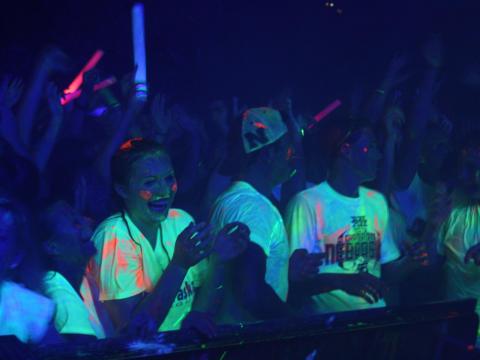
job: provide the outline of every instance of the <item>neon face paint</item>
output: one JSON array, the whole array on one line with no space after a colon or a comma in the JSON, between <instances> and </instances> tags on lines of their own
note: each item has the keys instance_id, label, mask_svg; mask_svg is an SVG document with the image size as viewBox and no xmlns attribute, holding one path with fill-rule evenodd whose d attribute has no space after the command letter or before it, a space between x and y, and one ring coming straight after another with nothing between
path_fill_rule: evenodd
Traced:
<instances>
[{"instance_id":1,"label":"neon face paint","mask_svg":"<svg viewBox=\"0 0 480 360\"><path fill-rule=\"evenodd\" d=\"M133 147L132 142L136 141L140 141L143 139L140 137L137 137L130 139L124 142L120 147L121 150L129 150Z\"/></svg>"},{"instance_id":2,"label":"neon face paint","mask_svg":"<svg viewBox=\"0 0 480 360\"><path fill-rule=\"evenodd\" d=\"M364 146L362 150L364 153L368 153L369 149L369 148L365 146L365 148Z\"/></svg>"},{"instance_id":3,"label":"neon face paint","mask_svg":"<svg viewBox=\"0 0 480 360\"><path fill-rule=\"evenodd\" d=\"M171 186L171 191L175 193L177 192L178 188L177 182L174 182Z\"/></svg>"},{"instance_id":4,"label":"neon face paint","mask_svg":"<svg viewBox=\"0 0 480 360\"><path fill-rule=\"evenodd\" d=\"M264 124L260 122L255 122L254 125L257 128L267 129L267 126Z\"/></svg>"},{"instance_id":5,"label":"neon face paint","mask_svg":"<svg viewBox=\"0 0 480 360\"><path fill-rule=\"evenodd\" d=\"M294 154L294 149L291 147L289 147L287 151L286 158L287 161L291 160L293 158Z\"/></svg>"},{"instance_id":6,"label":"neon face paint","mask_svg":"<svg viewBox=\"0 0 480 360\"><path fill-rule=\"evenodd\" d=\"M142 199L146 201L150 201L152 199L153 195L151 191L145 190L141 190L140 192L139 190L139 195Z\"/></svg>"}]
</instances>

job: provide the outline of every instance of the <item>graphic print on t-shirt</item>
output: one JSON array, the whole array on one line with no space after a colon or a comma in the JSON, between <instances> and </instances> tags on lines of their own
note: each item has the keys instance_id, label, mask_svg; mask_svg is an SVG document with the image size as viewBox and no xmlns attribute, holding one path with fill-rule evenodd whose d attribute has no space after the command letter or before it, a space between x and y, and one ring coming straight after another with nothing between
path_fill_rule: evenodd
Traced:
<instances>
[{"instance_id":1,"label":"graphic print on t-shirt","mask_svg":"<svg viewBox=\"0 0 480 360\"><path fill-rule=\"evenodd\" d=\"M368 220L364 215L359 216L351 216L351 224L350 224L329 236L325 236L325 256L324 265L338 264L344 270L355 272L368 272L368 267L369 261L380 261L380 249L381 235L379 231L369 231Z\"/></svg>"}]
</instances>

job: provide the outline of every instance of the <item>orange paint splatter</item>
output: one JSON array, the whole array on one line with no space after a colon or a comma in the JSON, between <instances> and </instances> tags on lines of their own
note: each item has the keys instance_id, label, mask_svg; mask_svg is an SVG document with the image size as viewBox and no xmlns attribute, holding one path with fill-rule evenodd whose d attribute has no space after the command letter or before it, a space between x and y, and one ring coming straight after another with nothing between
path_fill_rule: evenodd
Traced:
<instances>
[{"instance_id":1,"label":"orange paint splatter","mask_svg":"<svg viewBox=\"0 0 480 360\"><path fill-rule=\"evenodd\" d=\"M287 161L291 159L292 159L292 158L294 154L294 149L291 147L289 147L287 151L286 159Z\"/></svg>"},{"instance_id":2,"label":"orange paint splatter","mask_svg":"<svg viewBox=\"0 0 480 360\"><path fill-rule=\"evenodd\" d=\"M151 191L145 190L141 190L140 192L139 190L139 195L142 199L146 201L150 201L152 199L153 195Z\"/></svg>"},{"instance_id":3,"label":"orange paint splatter","mask_svg":"<svg viewBox=\"0 0 480 360\"><path fill-rule=\"evenodd\" d=\"M264 124L260 122L254 122L254 126L258 128L267 129L267 126Z\"/></svg>"},{"instance_id":4,"label":"orange paint splatter","mask_svg":"<svg viewBox=\"0 0 480 360\"><path fill-rule=\"evenodd\" d=\"M180 216L180 213L176 210L170 210L169 215L169 217L174 218L176 218Z\"/></svg>"},{"instance_id":5,"label":"orange paint splatter","mask_svg":"<svg viewBox=\"0 0 480 360\"><path fill-rule=\"evenodd\" d=\"M131 139L130 139L126 141L120 146L120 150L125 151L126 151L130 150L133 146L132 142L133 143L135 141L140 141L144 139L140 137L136 137Z\"/></svg>"}]
</instances>

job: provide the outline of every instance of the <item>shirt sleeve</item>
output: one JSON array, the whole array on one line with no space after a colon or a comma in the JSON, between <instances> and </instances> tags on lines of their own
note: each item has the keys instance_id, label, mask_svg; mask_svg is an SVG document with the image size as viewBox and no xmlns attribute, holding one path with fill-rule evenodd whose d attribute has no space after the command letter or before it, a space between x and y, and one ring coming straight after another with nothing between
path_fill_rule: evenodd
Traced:
<instances>
[{"instance_id":1,"label":"shirt sleeve","mask_svg":"<svg viewBox=\"0 0 480 360\"><path fill-rule=\"evenodd\" d=\"M317 224L315 211L301 194L296 196L289 202L286 213L286 227L289 238L290 254L299 249L305 249L309 252L313 252L315 243L317 239L318 228L321 224Z\"/></svg>"},{"instance_id":2,"label":"shirt sleeve","mask_svg":"<svg viewBox=\"0 0 480 360\"><path fill-rule=\"evenodd\" d=\"M145 291L147 282L144 279L141 249L130 238L126 230L125 231L118 223L116 226L100 225L101 227L95 233L92 239L97 249L97 253L94 258L93 266L96 276L100 293L99 297L101 301L123 299L132 297Z\"/></svg>"},{"instance_id":3,"label":"shirt sleeve","mask_svg":"<svg viewBox=\"0 0 480 360\"><path fill-rule=\"evenodd\" d=\"M270 213L270 209L266 203L256 197L246 196L242 196L241 198L237 199L234 204L230 203L226 203L222 204L221 208L216 209L217 214L221 214L221 216L213 216L211 219L218 233L226 224L234 222L241 222L248 226L250 233L250 240L260 246L263 250L266 256L270 256L272 231L270 218L269 220L268 215Z\"/></svg>"},{"instance_id":4,"label":"shirt sleeve","mask_svg":"<svg viewBox=\"0 0 480 360\"><path fill-rule=\"evenodd\" d=\"M90 323L88 311L79 296L63 276L57 273L55 274L47 274L46 278L44 282L45 294L56 304L56 310L54 318L55 323L55 327L60 334L78 334L95 336L95 333Z\"/></svg>"}]
</instances>

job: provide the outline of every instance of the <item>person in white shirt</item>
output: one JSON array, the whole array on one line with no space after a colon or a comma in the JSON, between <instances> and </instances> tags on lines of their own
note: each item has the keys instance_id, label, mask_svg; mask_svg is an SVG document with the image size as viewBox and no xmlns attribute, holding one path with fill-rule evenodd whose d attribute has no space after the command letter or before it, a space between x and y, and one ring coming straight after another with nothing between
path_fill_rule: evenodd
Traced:
<instances>
[{"instance_id":1,"label":"person in white shirt","mask_svg":"<svg viewBox=\"0 0 480 360\"><path fill-rule=\"evenodd\" d=\"M182 210L171 208L177 189L177 183L169 156L159 143L141 139L132 139L123 144L112 160L112 178L116 193L121 199L121 210L103 221L97 228L92 239L98 251L90 263L89 272L93 274L99 286L99 300L103 301L112 320L116 332L134 334L178 329L186 322L191 326L210 335L213 324L194 307L198 289L206 277L207 265L203 260L213 251L220 253L225 239L234 242L243 236L243 226L238 225L236 230L228 227L213 237L208 226L203 223L195 225L190 215Z\"/></svg>"},{"instance_id":2,"label":"person in white shirt","mask_svg":"<svg viewBox=\"0 0 480 360\"><path fill-rule=\"evenodd\" d=\"M20 265L27 258L28 238L23 232L30 227L21 208L9 197L1 195L0 200L0 336L13 335L25 343L38 343L42 341L55 342L59 340L58 335L52 325L52 321L55 310L55 304L49 299L35 292L28 289L20 283L13 281ZM32 278L36 274L31 274Z\"/></svg>"},{"instance_id":3,"label":"person in white shirt","mask_svg":"<svg viewBox=\"0 0 480 360\"><path fill-rule=\"evenodd\" d=\"M79 213L65 201L58 201L45 208L41 208L37 214L38 224L36 233L40 240L44 254L44 266L46 271L43 280L42 292L56 303L55 321L55 327L66 341L83 342L97 339L102 339L112 334L110 321L102 304L94 301L95 284L85 274L88 261L95 254L96 250L90 239L93 232L93 222Z\"/></svg>"},{"instance_id":4,"label":"person in white shirt","mask_svg":"<svg viewBox=\"0 0 480 360\"><path fill-rule=\"evenodd\" d=\"M380 278L396 281L414 268L418 261L408 257L399 260L400 254L390 235L388 206L384 198L380 193L362 186L363 183L373 180L376 176L377 164L381 156L377 147L373 131L367 126L358 125L347 133L334 150L327 180L314 187L297 194L288 205L286 216L287 229L289 234L291 253L299 249L304 249L310 253L320 254L322 261L318 269L318 274L305 281L298 283L291 289L292 297L304 304L304 310L308 312L323 313L371 308L385 305L383 298L385 287Z\"/></svg>"},{"instance_id":5,"label":"person in white shirt","mask_svg":"<svg viewBox=\"0 0 480 360\"><path fill-rule=\"evenodd\" d=\"M293 170L292 165L293 150L287 128L279 112L271 108L255 108L246 110L240 120L232 126L230 140L230 162L235 171L235 182L217 198L211 213L210 220L216 232L229 222L238 221L247 225L250 231L250 241L246 251L230 265L226 284L225 299L217 316L221 322L231 323L281 317L291 313L291 309L287 306L289 253L287 236L282 217L269 198L273 188L288 179Z\"/></svg>"},{"instance_id":6,"label":"person in white shirt","mask_svg":"<svg viewBox=\"0 0 480 360\"><path fill-rule=\"evenodd\" d=\"M445 220L439 230L438 253L445 258L443 266L446 297L450 299L480 298L480 149L479 134L476 132L466 139L461 153L457 184L452 196L451 210L446 205L443 211ZM480 315L480 306L477 301L476 312Z\"/></svg>"}]
</instances>

